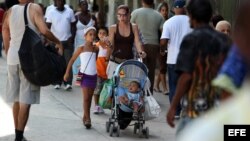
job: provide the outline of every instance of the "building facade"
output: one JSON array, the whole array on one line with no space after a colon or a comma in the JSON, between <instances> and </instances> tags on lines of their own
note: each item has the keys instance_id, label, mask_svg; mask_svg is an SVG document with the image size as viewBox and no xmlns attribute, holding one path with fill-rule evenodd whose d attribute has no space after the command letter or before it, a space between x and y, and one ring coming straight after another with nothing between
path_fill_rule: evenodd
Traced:
<instances>
[{"instance_id":1,"label":"building facade","mask_svg":"<svg viewBox=\"0 0 250 141\"><path fill-rule=\"evenodd\" d=\"M97 5L101 14L105 15L107 15L103 17L108 17L105 19L106 25L107 26L111 25L115 23L116 23L116 17L115 15L116 11L116 7L120 5L120 4L124 4L129 6L131 10L133 10L139 7L141 7L141 0L88 0L89 2L92 6ZM215 14L220 13L224 18L232 23L232 22L234 19L234 14L240 1L241 0L211 0L212 3L215 10ZM79 0L66 0L66 3L70 5L75 9L73 10L77 10L78 6ZM36 3L41 3L47 6L53 3L53 0L35 0ZM160 2L165 1L169 3L170 6L170 8L174 0L154 0L155 6L156 7Z\"/></svg>"}]
</instances>

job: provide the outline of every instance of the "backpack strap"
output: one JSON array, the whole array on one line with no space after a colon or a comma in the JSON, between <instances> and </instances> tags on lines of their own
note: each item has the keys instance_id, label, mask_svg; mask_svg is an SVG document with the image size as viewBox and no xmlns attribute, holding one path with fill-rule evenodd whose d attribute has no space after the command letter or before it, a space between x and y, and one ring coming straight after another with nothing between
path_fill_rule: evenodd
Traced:
<instances>
[{"instance_id":1,"label":"backpack strap","mask_svg":"<svg viewBox=\"0 0 250 141\"><path fill-rule=\"evenodd\" d=\"M27 3L24 8L24 16L25 26L28 26L28 21L27 14L27 10L29 3Z\"/></svg>"}]
</instances>

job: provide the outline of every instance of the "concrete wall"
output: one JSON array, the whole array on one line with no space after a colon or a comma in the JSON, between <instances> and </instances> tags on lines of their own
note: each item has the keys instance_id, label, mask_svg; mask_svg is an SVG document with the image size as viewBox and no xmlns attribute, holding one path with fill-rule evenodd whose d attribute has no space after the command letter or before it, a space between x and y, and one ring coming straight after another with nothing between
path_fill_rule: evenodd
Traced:
<instances>
[{"instance_id":1,"label":"concrete wall","mask_svg":"<svg viewBox=\"0 0 250 141\"><path fill-rule=\"evenodd\" d=\"M220 0L220 2L219 0L217 4L218 6L218 12L227 20L232 23L233 23L233 22L235 18L234 16L240 0Z\"/></svg>"}]
</instances>

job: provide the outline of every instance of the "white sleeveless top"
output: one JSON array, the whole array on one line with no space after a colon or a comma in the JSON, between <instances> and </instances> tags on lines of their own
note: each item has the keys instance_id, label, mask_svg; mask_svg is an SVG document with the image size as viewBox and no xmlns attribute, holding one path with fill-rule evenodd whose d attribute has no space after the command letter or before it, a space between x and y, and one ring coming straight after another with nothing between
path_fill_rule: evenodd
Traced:
<instances>
[{"instance_id":1,"label":"white sleeveless top","mask_svg":"<svg viewBox=\"0 0 250 141\"><path fill-rule=\"evenodd\" d=\"M10 35L11 39L10 40L10 44L7 56L7 64L10 65L15 65L20 64L18 53L21 43L25 29L24 14L24 9L25 5L14 5L11 9L11 13L9 19L9 23ZM36 28L32 22L31 22L29 14L29 8L28 6L27 15L29 26L32 29L36 32L38 33L37 29ZM29 5L30 7L30 4Z\"/></svg>"},{"instance_id":2,"label":"white sleeveless top","mask_svg":"<svg viewBox=\"0 0 250 141\"><path fill-rule=\"evenodd\" d=\"M78 20L76 25L77 31L76 29L75 44L75 48L79 48L77 47L84 45L85 42L84 37L84 29L91 26L94 26L95 22L92 18L91 18L88 24L86 25L85 25L79 20Z\"/></svg>"},{"instance_id":3,"label":"white sleeveless top","mask_svg":"<svg viewBox=\"0 0 250 141\"><path fill-rule=\"evenodd\" d=\"M81 64L80 72L88 75L95 75L97 74L96 63L96 53L94 52L84 52L80 54L80 58Z\"/></svg>"},{"instance_id":4,"label":"white sleeveless top","mask_svg":"<svg viewBox=\"0 0 250 141\"><path fill-rule=\"evenodd\" d=\"M99 46L98 58L99 57L106 57L107 55L107 49L102 47L103 46Z\"/></svg>"}]
</instances>

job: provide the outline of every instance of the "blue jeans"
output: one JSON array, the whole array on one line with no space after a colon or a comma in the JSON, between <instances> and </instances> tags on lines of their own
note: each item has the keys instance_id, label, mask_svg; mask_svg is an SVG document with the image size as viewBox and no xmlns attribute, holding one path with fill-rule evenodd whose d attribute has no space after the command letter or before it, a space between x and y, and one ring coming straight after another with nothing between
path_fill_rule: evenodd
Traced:
<instances>
[{"instance_id":1,"label":"blue jeans","mask_svg":"<svg viewBox=\"0 0 250 141\"><path fill-rule=\"evenodd\" d=\"M178 75L175 71L175 64L167 64L168 79L169 81L169 100L171 104L173 99L173 98L175 94L177 83L178 79ZM176 115L180 115L181 109L181 105L179 104L177 108Z\"/></svg>"}]
</instances>

